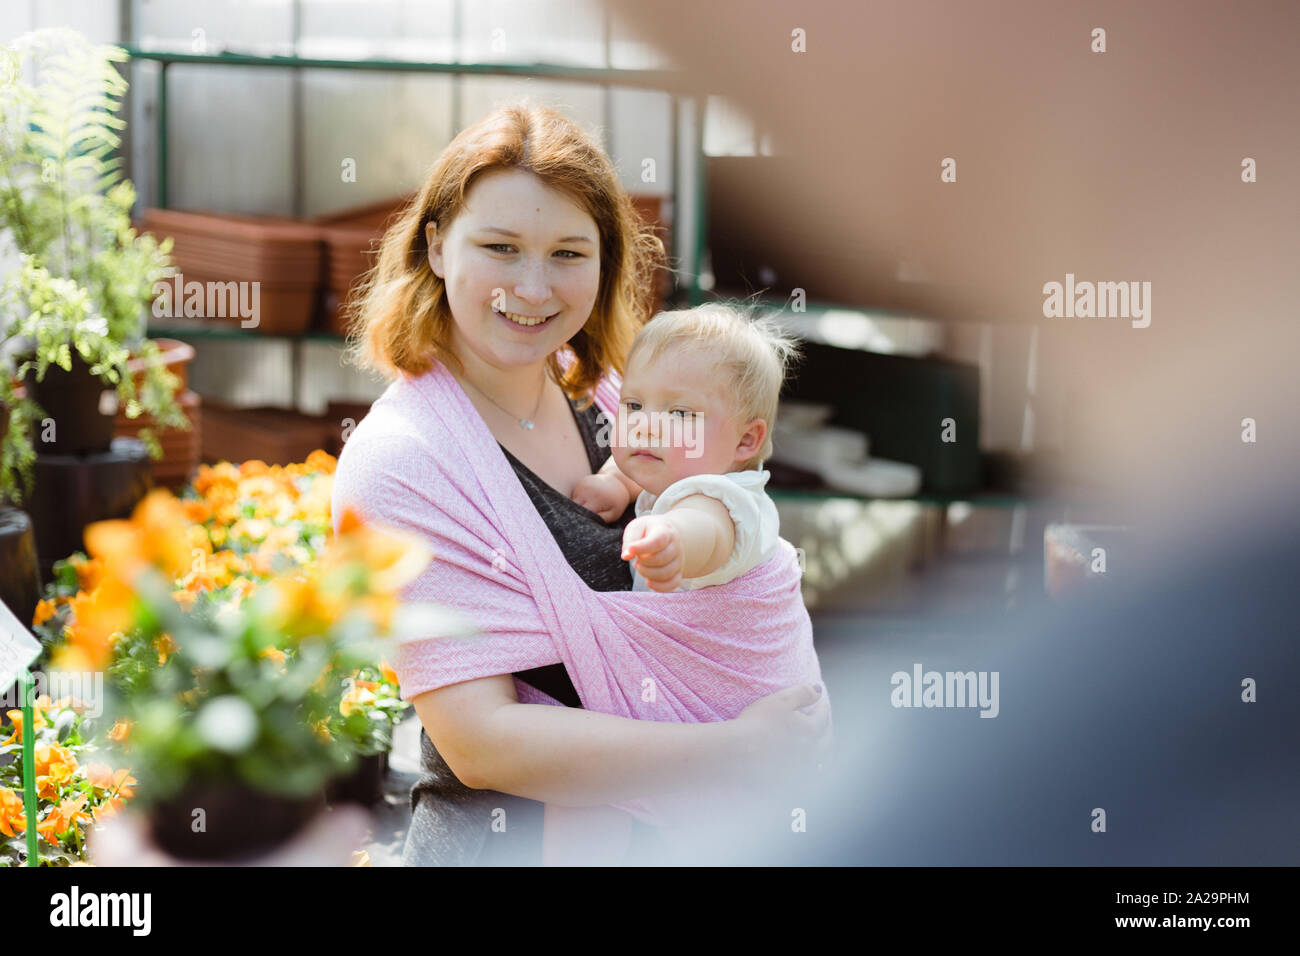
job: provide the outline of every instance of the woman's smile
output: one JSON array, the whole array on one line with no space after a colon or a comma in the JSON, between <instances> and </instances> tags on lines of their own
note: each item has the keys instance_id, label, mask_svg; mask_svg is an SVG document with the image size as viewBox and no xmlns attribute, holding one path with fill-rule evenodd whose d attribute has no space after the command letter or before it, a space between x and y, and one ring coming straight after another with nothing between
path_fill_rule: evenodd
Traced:
<instances>
[{"instance_id":1,"label":"woman's smile","mask_svg":"<svg viewBox=\"0 0 1300 956\"><path fill-rule=\"evenodd\" d=\"M550 321L561 313L557 313L536 316L512 312L503 312L493 309L494 314L515 328L527 332L536 332L549 325Z\"/></svg>"}]
</instances>

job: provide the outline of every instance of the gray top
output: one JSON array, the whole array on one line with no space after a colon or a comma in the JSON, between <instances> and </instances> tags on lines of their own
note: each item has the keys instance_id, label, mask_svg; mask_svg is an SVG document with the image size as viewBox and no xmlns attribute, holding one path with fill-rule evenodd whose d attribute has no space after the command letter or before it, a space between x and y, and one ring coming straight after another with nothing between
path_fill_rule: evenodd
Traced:
<instances>
[{"instance_id":1,"label":"gray top","mask_svg":"<svg viewBox=\"0 0 1300 956\"><path fill-rule=\"evenodd\" d=\"M540 865L543 803L493 791L470 789L458 780L421 728L421 775L411 792L412 819L403 855L403 865ZM620 558L623 528L635 516L632 504L614 524L608 524L543 481L502 446L506 457L570 565L593 591L631 590L632 580L629 565ZM514 674L518 678L570 706L582 706L562 662ZM581 413L571 398L570 405L583 438L592 472L598 471L609 453L596 439L606 418L594 403ZM635 840L640 848L653 845L653 829L637 823Z\"/></svg>"}]
</instances>

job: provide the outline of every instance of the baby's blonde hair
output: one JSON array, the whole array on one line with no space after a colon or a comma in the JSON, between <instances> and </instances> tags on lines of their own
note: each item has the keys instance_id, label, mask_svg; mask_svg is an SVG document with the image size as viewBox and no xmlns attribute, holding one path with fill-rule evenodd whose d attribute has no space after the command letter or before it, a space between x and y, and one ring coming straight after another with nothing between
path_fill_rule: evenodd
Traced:
<instances>
[{"instance_id":1,"label":"baby's blonde hair","mask_svg":"<svg viewBox=\"0 0 1300 956\"><path fill-rule=\"evenodd\" d=\"M752 306L713 302L692 308L659 313L639 331L628 354L628 363L643 351L647 361L653 362L677 346L708 349L727 380L728 393L735 396L733 410L738 426L758 417L767 424L767 432L759 452L739 466L739 470L754 469L772 454L772 431L775 424L779 397L788 367L799 354L796 340L782 334L778 326L769 319L755 316Z\"/></svg>"}]
</instances>

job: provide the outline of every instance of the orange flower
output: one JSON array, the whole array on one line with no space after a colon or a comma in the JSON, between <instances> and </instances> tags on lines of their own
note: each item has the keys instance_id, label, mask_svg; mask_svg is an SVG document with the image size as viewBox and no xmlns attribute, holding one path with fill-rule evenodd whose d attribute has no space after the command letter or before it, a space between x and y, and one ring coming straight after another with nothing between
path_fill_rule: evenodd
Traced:
<instances>
[{"instance_id":1,"label":"orange flower","mask_svg":"<svg viewBox=\"0 0 1300 956\"><path fill-rule=\"evenodd\" d=\"M14 727L13 733L4 741L4 745L22 742L23 714L21 710L11 710L6 712L7 717ZM35 716L34 725L34 731L49 725L39 707L34 707L33 712Z\"/></svg>"},{"instance_id":2,"label":"orange flower","mask_svg":"<svg viewBox=\"0 0 1300 956\"><path fill-rule=\"evenodd\" d=\"M79 822L92 822L92 816L83 810L89 798L84 794L79 797L63 800L59 806L51 811L37 826L38 833L49 843L58 844L59 835L66 832Z\"/></svg>"},{"instance_id":3,"label":"orange flower","mask_svg":"<svg viewBox=\"0 0 1300 956\"><path fill-rule=\"evenodd\" d=\"M120 520L96 522L87 526L84 533L87 549L119 578L129 582L144 564L151 563L173 579L186 572L190 562L189 522L182 504L167 489L154 489L136 507L130 520Z\"/></svg>"},{"instance_id":4,"label":"orange flower","mask_svg":"<svg viewBox=\"0 0 1300 956\"><path fill-rule=\"evenodd\" d=\"M114 635L125 631L134 621L135 595L127 585L115 577L105 578L91 595L80 591L71 601L73 618L65 630L65 645L58 649L55 668L63 670L103 670L110 660Z\"/></svg>"},{"instance_id":5,"label":"orange flower","mask_svg":"<svg viewBox=\"0 0 1300 956\"><path fill-rule=\"evenodd\" d=\"M68 749L55 745L34 748L36 783L38 794L42 797L51 800L57 799L59 788L71 778L77 767L75 756Z\"/></svg>"},{"instance_id":6,"label":"orange flower","mask_svg":"<svg viewBox=\"0 0 1300 956\"><path fill-rule=\"evenodd\" d=\"M177 647L174 640L169 633L163 632L157 637L153 643L154 648L158 651L159 658L158 660L159 666L165 664L168 656L176 651Z\"/></svg>"},{"instance_id":7,"label":"orange flower","mask_svg":"<svg viewBox=\"0 0 1300 956\"><path fill-rule=\"evenodd\" d=\"M354 681L349 689L342 697L339 707L340 713L345 717L364 706L374 702L374 688L378 686L374 682L360 681Z\"/></svg>"},{"instance_id":8,"label":"orange flower","mask_svg":"<svg viewBox=\"0 0 1300 956\"><path fill-rule=\"evenodd\" d=\"M41 625L54 616L57 609L53 602L43 599L39 601L34 614L32 624L33 627Z\"/></svg>"},{"instance_id":9,"label":"orange flower","mask_svg":"<svg viewBox=\"0 0 1300 956\"><path fill-rule=\"evenodd\" d=\"M203 499L184 499L182 503L187 519L198 524L203 524L212 518L212 508L210 503Z\"/></svg>"},{"instance_id":10,"label":"orange flower","mask_svg":"<svg viewBox=\"0 0 1300 956\"><path fill-rule=\"evenodd\" d=\"M0 833L10 837L15 836L17 832L24 832L26 827L25 810L22 796L9 788L0 788Z\"/></svg>"},{"instance_id":11,"label":"orange flower","mask_svg":"<svg viewBox=\"0 0 1300 956\"><path fill-rule=\"evenodd\" d=\"M338 534L331 540L320 561L323 568L327 569L350 563L359 563L368 569L370 591L377 594L395 594L426 568L432 556L427 544L416 535L393 529L382 529L366 525L358 513L348 508L341 517Z\"/></svg>"},{"instance_id":12,"label":"orange flower","mask_svg":"<svg viewBox=\"0 0 1300 956\"><path fill-rule=\"evenodd\" d=\"M115 769L104 763L96 763L88 766L86 772L87 777L96 789L108 791L110 796L126 798L130 798L134 796L133 786L139 782L131 775L131 770L125 768Z\"/></svg>"},{"instance_id":13,"label":"orange flower","mask_svg":"<svg viewBox=\"0 0 1300 956\"><path fill-rule=\"evenodd\" d=\"M115 814L125 806L125 800L133 796L135 792L125 785L138 782L132 777L126 777L125 782L120 784L118 789L112 790L104 799L99 806L92 810L92 814L97 822ZM116 777L120 779L123 775L129 772L125 770L119 770Z\"/></svg>"},{"instance_id":14,"label":"orange flower","mask_svg":"<svg viewBox=\"0 0 1300 956\"><path fill-rule=\"evenodd\" d=\"M251 459L242 463L239 467L239 472L241 477L246 477L264 474L268 472L271 468L265 462L257 459Z\"/></svg>"},{"instance_id":15,"label":"orange flower","mask_svg":"<svg viewBox=\"0 0 1300 956\"><path fill-rule=\"evenodd\" d=\"M378 666L384 681L395 686L399 684L398 676L394 670L389 665L385 659L381 658Z\"/></svg>"},{"instance_id":16,"label":"orange flower","mask_svg":"<svg viewBox=\"0 0 1300 956\"><path fill-rule=\"evenodd\" d=\"M79 589L89 592L94 590L104 572L103 563L97 559L90 559L78 554L68 559L75 570L78 578Z\"/></svg>"},{"instance_id":17,"label":"orange flower","mask_svg":"<svg viewBox=\"0 0 1300 956\"><path fill-rule=\"evenodd\" d=\"M268 585L276 592L278 627L282 633L294 636L320 634L334 625L346 609L348 601L346 595L323 587L318 580L293 577L274 578Z\"/></svg>"},{"instance_id":18,"label":"orange flower","mask_svg":"<svg viewBox=\"0 0 1300 956\"><path fill-rule=\"evenodd\" d=\"M279 664L283 664L286 658L284 651L274 647L268 647L263 649L260 655L261 657L268 658Z\"/></svg>"},{"instance_id":19,"label":"orange flower","mask_svg":"<svg viewBox=\"0 0 1300 956\"><path fill-rule=\"evenodd\" d=\"M331 474L335 472L337 465L337 458L322 449L317 449L310 453L303 464L305 472L321 472Z\"/></svg>"},{"instance_id":20,"label":"orange flower","mask_svg":"<svg viewBox=\"0 0 1300 956\"><path fill-rule=\"evenodd\" d=\"M113 727L107 734L107 738L117 743L125 742L128 739L132 725L132 721L122 718L116 720Z\"/></svg>"}]
</instances>

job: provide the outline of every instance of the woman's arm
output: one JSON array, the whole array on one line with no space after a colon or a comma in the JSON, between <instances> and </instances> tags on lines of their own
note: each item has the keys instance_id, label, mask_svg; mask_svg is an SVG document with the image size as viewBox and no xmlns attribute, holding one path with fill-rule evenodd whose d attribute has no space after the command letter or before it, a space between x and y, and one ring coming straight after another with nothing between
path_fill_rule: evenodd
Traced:
<instances>
[{"instance_id":1,"label":"woman's arm","mask_svg":"<svg viewBox=\"0 0 1300 956\"><path fill-rule=\"evenodd\" d=\"M831 745L827 697L802 684L758 700L734 720L696 724L637 720L573 708L519 703L509 674L456 683L415 697L413 703L424 728L456 776L470 788L495 790L558 805L591 806L719 783L753 783L762 777L795 768L789 765L815 761Z\"/></svg>"}]
</instances>

